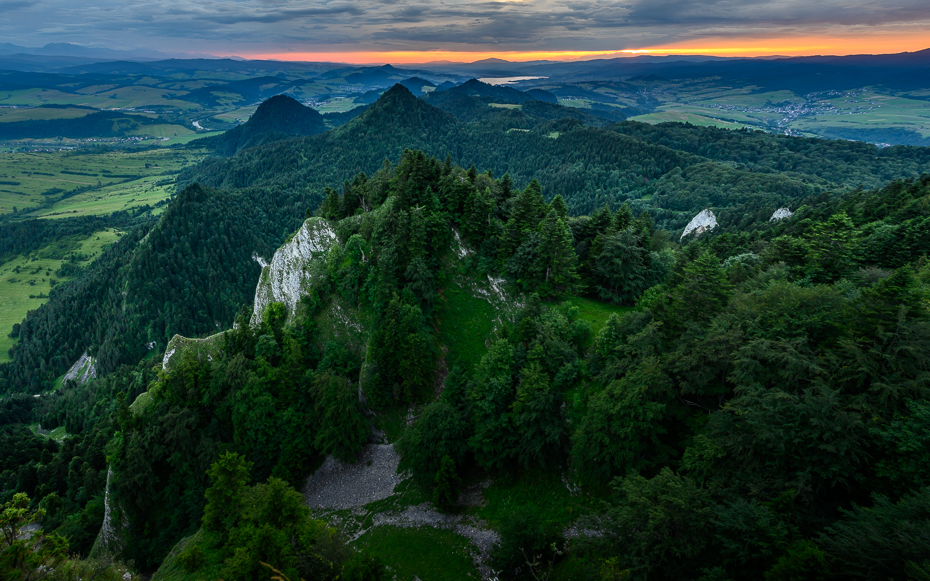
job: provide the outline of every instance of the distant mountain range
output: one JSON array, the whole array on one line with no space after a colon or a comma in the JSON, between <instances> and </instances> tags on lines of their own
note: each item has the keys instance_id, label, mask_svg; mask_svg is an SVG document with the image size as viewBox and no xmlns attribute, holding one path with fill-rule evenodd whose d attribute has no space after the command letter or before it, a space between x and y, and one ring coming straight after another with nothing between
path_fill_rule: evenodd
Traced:
<instances>
[{"instance_id":1,"label":"distant mountain range","mask_svg":"<svg viewBox=\"0 0 930 581\"><path fill-rule=\"evenodd\" d=\"M161 59L174 57L189 58L195 55L183 53L169 53L148 49L119 50L107 48L91 47L67 43L50 43L40 47L28 47L7 43L0 43L0 55L25 55L90 58L95 59Z\"/></svg>"}]
</instances>

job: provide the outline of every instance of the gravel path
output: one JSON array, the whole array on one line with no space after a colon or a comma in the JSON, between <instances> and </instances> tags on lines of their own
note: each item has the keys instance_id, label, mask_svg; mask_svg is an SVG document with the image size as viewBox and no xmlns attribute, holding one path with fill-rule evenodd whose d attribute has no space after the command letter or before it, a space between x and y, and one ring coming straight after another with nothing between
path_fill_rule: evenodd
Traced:
<instances>
[{"instance_id":1,"label":"gravel path","mask_svg":"<svg viewBox=\"0 0 930 581\"><path fill-rule=\"evenodd\" d=\"M329 456L324 463L307 481L304 492L308 506L312 509L343 509L363 506L370 503L387 498L393 493L395 486L404 479L403 475L396 473L400 458L392 445L369 445L363 451L358 461L353 464L346 464Z\"/></svg>"},{"instance_id":2,"label":"gravel path","mask_svg":"<svg viewBox=\"0 0 930 581\"><path fill-rule=\"evenodd\" d=\"M430 502L408 507L401 511L390 511L366 514L362 507L370 503L391 497L396 485L406 478L407 474L396 474L400 458L392 444L378 445L367 445L356 464L346 464L329 457L324 463L307 481L304 492L307 503L311 509L324 510L354 509L355 518L360 518L361 529L355 529L355 535L348 531L352 542L373 528L384 526L396 526L405 528L428 527L450 530L468 539L477 550L474 556L474 561L484 579L493 579L495 574L486 564L494 546L500 542L500 536L484 522L476 518L439 513ZM471 500L476 506L481 504L481 492L490 482L475 485ZM342 517L332 516L334 521L342 521Z\"/></svg>"}]
</instances>

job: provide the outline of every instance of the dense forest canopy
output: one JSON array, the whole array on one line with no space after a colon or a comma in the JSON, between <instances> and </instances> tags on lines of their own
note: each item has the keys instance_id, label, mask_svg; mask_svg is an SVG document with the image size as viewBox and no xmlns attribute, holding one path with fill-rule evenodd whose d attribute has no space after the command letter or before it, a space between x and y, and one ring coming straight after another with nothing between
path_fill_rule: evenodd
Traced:
<instances>
[{"instance_id":1,"label":"dense forest canopy","mask_svg":"<svg viewBox=\"0 0 930 581\"><path fill-rule=\"evenodd\" d=\"M371 436L370 423L398 411L417 410L394 441L418 488L437 506L452 510L465 482L558 473L595 502L573 517L515 510L499 523L501 541L491 559L502 578L601 579L920 579L930 571L930 402L930 246L930 175L829 195L813 177L798 185L782 174L735 169L662 145L639 142L647 150L677 160L653 191L675 205L677 182L707 184L693 196L753 207L707 234L681 240L634 201L579 214L562 194L546 199L544 182L483 171L407 148L397 162L325 190L312 218L287 191L288 177L222 193L195 184L182 191L158 224L126 236L96 268L99 276L130 270L129 295L157 297L156 280L174 276L171 293L157 308L180 321L198 316L186 300L210 287L208 318L238 311L236 327L215 338L217 351L183 350L165 370L144 360L82 386L71 384L52 395L4 399L3 495L26 492L38 506L57 507L47 524L84 553L100 521L107 466L112 470L112 498L129 517L121 556L143 571L156 571L180 539L189 539L171 566L230 579L265 579L259 560L271 559L289 578L312 575L310 563L323 558L351 578L378 578L380 564L353 552L321 553L330 532L307 515L294 491L324 455L353 460ZM312 266L314 281L294 310L272 302L252 324L248 301L222 291L235 281L254 288L259 269L232 240L246 238L265 255L305 218L331 225L337 240ZM513 309L469 350L450 329L457 281L499 280ZM427 138L440 137L457 121L396 90L380 106L407 102ZM379 103L333 135L352 136L403 129L398 117L377 116ZM367 322L365 347L339 338L326 322L335 305ZM581 295L628 307L622 314L587 320L571 299ZM752 189L765 176L796 212L791 218L770 222L772 200ZM75 434L61 445L40 440L20 426L28 420ZM114 292L114 308L126 330L147 323ZM183 259L201 254L216 261L196 265L203 283L185 285ZM260 239L271 214L289 214L286 231ZM710 188L717 171L743 172L732 190ZM268 151L294 154L323 136L273 144ZM247 201L259 192L283 203L256 215ZM574 127L548 143L584 144L585 127ZM231 159L256 163L268 152L259 147ZM209 216L224 216L223 230L207 228ZM772 163L764 151L754 150L757 164ZM42 328L38 318L19 348ZM223 510L244 501L242 514ZM233 262L253 271L225 270Z\"/></svg>"},{"instance_id":2,"label":"dense forest canopy","mask_svg":"<svg viewBox=\"0 0 930 581\"><path fill-rule=\"evenodd\" d=\"M878 148L868 144L773 136L761 133L663 124L657 128L633 123L599 129L576 120L522 117L516 121L528 130L515 130L510 109L499 109L497 120L465 123L417 98L398 84L354 119L324 134L280 140L240 151L236 156L212 158L181 175L184 182L201 185L181 194L143 244L132 245L144 235L127 238L111 251L124 257L100 264L83 274L95 283L77 281L69 288L55 289L48 304L31 313L22 326L26 331L12 354L12 363L0 367L0 390L39 391L64 372L86 349L97 356L102 373L142 357L152 342L162 349L174 334L199 335L231 326L237 306L250 300L259 268L252 255L267 256L298 226L303 210L316 207L330 188L362 171L372 174L388 159L398 159L405 148L417 148L443 159L447 156L460 165L486 168L496 177L507 173L521 188L537 178L546 201L560 195L570 215L591 214L605 204L614 211L627 202L636 215L647 210L659 229L681 229L696 213L711 207L725 229L749 229L781 207L798 208L811 197L859 186L876 187L896 177L913 176L930 169L930 149L910 147ZM566 108L532 99L526 106Z\"/></svg>"}]
</instances>

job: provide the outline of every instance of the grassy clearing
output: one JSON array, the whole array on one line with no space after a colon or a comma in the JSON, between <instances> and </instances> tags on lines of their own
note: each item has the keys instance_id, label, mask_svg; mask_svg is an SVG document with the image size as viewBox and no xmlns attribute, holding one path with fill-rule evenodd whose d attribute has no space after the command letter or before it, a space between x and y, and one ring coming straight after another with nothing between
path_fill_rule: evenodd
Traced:
<instances>
[{"instance_id":1,"label":"grassy clearing","mask_svg":"<svg viewBox=\"0 0 930 581\"><path fill-rule=\"evenodd\" d=\"M147 125L128 133L133 136L166 137L173 137L193 135L197 133L194 130L177 124L160 124L156 125Z\"/></svg>"},{"instance_id":2,"label":"grassy clearing","mask_svg":"<svg viewBox=\"0 0 930 581\"><path fill-rule=\"evenodd\" d=\"M317 111L322 114L330 112L346 112L360 105L354 102L354 98L340 97L327 102L317 108Z\"/></svg>"},{"instance_id":3,"label":"grassy clearing","mask_svg":"<svg viewBox=\"0 0 930 581\"><path fill-rule=\"evenodd\" d=\"M33 424L28 427L37 436L46 437L60 443L61 442L68 437L68 434L63 426L60 426L50 431L44 430L40 433L38 424Z\"/></svg>"},{"instance_id":4,"label":"grassy clearing","mask_svg":"<svg viewBox=\"0 0 930 581\"><path fill-rule=\"evenodd\" d=\"M406 407L398 406L380 412L374 420L375 427L383 432L386 438L389 443L396 443L404 433L406 429L406 419L408 411Z\"/></svg>"},{"instance_id":5,"label":"grassy clearing","mask_svg":"<svg viewBox=\"0 0 930 581\"><path fill-rule=\"evenodd\" d=\"M446 286L443 292L444 301L439 310L439 341L449 349L447 357L450 369L456 362L469 368L478 363L486 351L485 341L494 329L498 314L490 303L481 297L477 297L456 283L452 282Z\"/></svg>"},{"instance_id":6,"label":"grassy clearing","mask_svg":"<svg viewBox=\"0 0 930 581\"><path fill-rule=\"evenodd\" d=\"M538 515L545 522L562 528L568 526L591 508L596 501L590 497L572 494L560 474L550 471L535 470L522 473L518 478L504 478L496 480L482 493L486 502L485 506L468 509L483 520L498 528L505 517L516 512L531 511Z\"/></svg>"},{"instance_id":7,"label":"grassy clearing","mask_svg":"<svg viewBox=\"0 0 930 581\"><path fill-rule=\"evenodd\" d=\"M65 260L65 256L73 251L82 254L88 258L77 263L84 268L100 255L107 246L115 242L122 235L118 231L112 229L98 232L83 240L64 239L25 256L21 256L0 265L0 363L9 360L8 350L17 342L8 336L13 324L22 322L28 311L37 308L46 302L54 281L59 284L70 279L58 277L55 273Z\"/></svg>"},{"instance_id":8,"label":"grassy clearing","mask_svg":"<svg viewBox=\"0 0 930 581\"><path fill-rule=\"evenodd\" d=\"M493 108L508 109L520 109L523 107L518 104L507 104L493 103L489 103L489 106Z\"/></svg>"},{"instance_id":9,"label":"grassy clearing","mask_svg":"<svg viewBox=\"0 0 930 581\"><path fill-rule=\"evenodd\" d=\"M727 121L703 115L693 113L674 111L664 111L660 112L631 117L629 120L652 124L668 122L679 122L686 123L697 126L709 126L728 129L740 129L748 126L744 124Z\"/></svg>"},{"instance_id":10,"label":"grassy clearing","mask_svg":"<svg viewBox=\"0 0 930 581\"><path fill-rule=\"evenodd\" d=\"M573 296L562 301L578 308L579 310L580 319L589 323L596 335L603 328L611 314L620 314L634 310L634 307L622 306L590 298L586 298L577 296Z\"/></svg>"},{"instance_id":11,"label":"grassy clearing","mask_svg":"<svg viewBox=\"0 0 930 581\"><path fill-rule=\"evenodd\" d=\"M113 212L146 205L150 206L169 198L175 191L175 185L168 180L155 176L100 188L67 198L47 209L34 213L35 217L52 218L64 218L91 215L105 215ZM160 213L156 209L155 214Z\"/></svg>"},{"instance_id":12,"label":"grassy clearing","mask_svg":"<svg viewBox=\"0 0 930 581\"><path fill-rule=\"evenodd\" d=\"M243 107L215 115L211 118L228 123L232 123L247 122L257 109L257 106L249 106Z\"/></svg>"},{"instance_id":13,"label":"grassy clearing","mask_svg":"<svg viewBox=\"0 0 930 581\"><path fill-rule=\"evenodd\" d=\"M189 143L198 139L215 136L224 133L224 131L210 131L208 132L196 132L198 133L183 136L173 137L159 141L157 145L166 146Z\"/></svg>"},{"instance_id":14,"label":"grassy clearing","mask_svg":"<svg viewBox=\"0 0 930 581\"><path fill-rule=\"evenodd\" d=\"M94 112L93 110L80 108L69 108L65 109L49 108L0 108L0 123L5 123L23 121L70 119L82 117Z\"/></svg>"},{"instance_id":15,"label":"grassy clearing","mask_svg":"<svg viewBox=\"0 0 930 581\"><path fill-rule=\"evenodd\" d=\"M390 569L396 580L410 581L417 578L427 581L463 581L480 579L480 575L474 566L472 559L473 550L468 540L461 536L449 531L427 527L417 528L405 528L386 526L371 530L358 539L355 544L366 553L382 560Z\"/></svg>"}]
</instances>

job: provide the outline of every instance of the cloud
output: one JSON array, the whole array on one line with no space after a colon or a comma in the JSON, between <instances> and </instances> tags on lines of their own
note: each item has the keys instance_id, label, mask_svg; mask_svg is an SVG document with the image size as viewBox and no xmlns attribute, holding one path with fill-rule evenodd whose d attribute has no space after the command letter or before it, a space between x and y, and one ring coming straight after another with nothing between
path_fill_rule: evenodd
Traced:
<instances>
[{"instance_id":1,"label":"cloud","mask_svg":"<svg viewBox=\"0 0 930 581\"><path fill-rule=\"evenodd\" d=\"M50 42L71 42L119 48L143 47L176 50L219 50L227 52L352 45L361 50L422 50L427 48L466 49L602 50L635 47L650 42L671 42L711 36L778 36L836 32L853 27L882 28L892 31L897 27L930 22L930 3L925 0L727 0L521 0L514 1L390 0L173 0L154 2L148 0L0 0L5 15L0 24L0 36L9 42L36 46Z\"/></svg>"}]
</instances>

